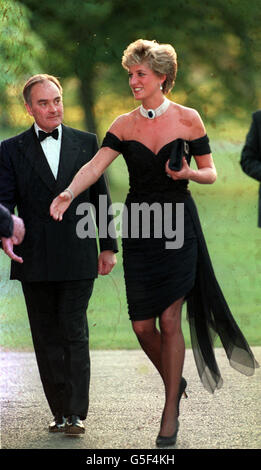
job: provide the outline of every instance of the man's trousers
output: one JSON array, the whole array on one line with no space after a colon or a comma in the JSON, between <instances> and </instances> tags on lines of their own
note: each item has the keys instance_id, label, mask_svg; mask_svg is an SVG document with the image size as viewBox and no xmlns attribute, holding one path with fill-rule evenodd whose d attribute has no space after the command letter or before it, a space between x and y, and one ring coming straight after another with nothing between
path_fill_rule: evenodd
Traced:
<instances>
[{"instance_id":1,"label":"man's trousers","mask_svg":"<svg viewBox=\"0 0 261 470\"><path fill-rule=\"evenodd\" d=\"M72 415L78 415L82 420L86 418L89 404L90 365L88 323L86 314L88 303L92 293L94 280L90 280L46 282L22 282L22 286L26 303L36 358L43 387L47 400L53 415L62 415L66 417Z\"/></svg>"}]
</instances>

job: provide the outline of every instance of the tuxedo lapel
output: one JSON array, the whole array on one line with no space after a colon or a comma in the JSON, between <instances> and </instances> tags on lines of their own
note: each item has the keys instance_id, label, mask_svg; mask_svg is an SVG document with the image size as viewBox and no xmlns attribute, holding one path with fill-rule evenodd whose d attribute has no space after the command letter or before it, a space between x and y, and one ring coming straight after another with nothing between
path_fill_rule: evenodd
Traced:
<instances>
[{"instance_id":1,"label":"tuxedo lapel","mask_svg":"<svg viewBox=\"0 0 261 470\"><path fill-rule=\"evenodd\" d=\"M53 193L58 193L64 189L71 182L73 169L74 169L79 154L80 148L74 133L69 127L62 125L62 138L59 164L57 177L57 181L53 174L34 130L34 126L33 125L19 142L20 149L24 156L42 180Z\"/></svg>"},{"instance_id":2,"label":"tuxedo lapel","mask_svg":"<svg viewBox=\"0 0 261 470\"><path fill-rule=\"evenodd\" d=\"M77 159L79 154L80 148L74 133L69 127L62 125L62 139L59 165L57 179L57 186L56 188L58 192L64 190L66 186L71 183L72 176L73 170L75 167Z\"/></svg>"},{"instance_id":3,"label":"tuxedo lapel","mask_svg":"<svg viewBox=\"0 0 261 470\"><path fill-rule=\"evenodd\" d=\"M43 151L40 143L35 133L33 125L26 135L19 142L20 147L23 154L33 168L38 174L43 181L49 188L51 191L55 191L56 181L51 170Z\"/></svg>"}]
</instances>

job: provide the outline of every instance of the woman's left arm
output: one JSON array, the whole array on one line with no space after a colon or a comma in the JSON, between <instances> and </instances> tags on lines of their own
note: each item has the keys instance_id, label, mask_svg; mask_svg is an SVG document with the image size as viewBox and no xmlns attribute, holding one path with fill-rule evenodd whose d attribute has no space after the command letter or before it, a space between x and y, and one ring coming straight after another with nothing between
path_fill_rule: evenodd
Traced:
<instances>
[{"instance_id":1,"label":"woman's left arm","mask_svg":"<svg viewBox=\"0 0 261 470\"><path fill-rule=\"evenodd\" d=\"M196 161L197 165L197 170L190 168L185 157L183 157L183 163L182 167L180 171L174 171L170 170L168 166L168 161L166 167L166 172L170 175L173 180L177 180L186 179L202 184L211 184L215 182L217 177L217 174L213 159L211 154L205 154L207 155L196 156L194 157Z\"/></svg>"},{"instance_id":2,"label":"woman's left arm","mask_svg":"<svg viewBox=\"0 0 261 470\"><path fill-rule=\"evenodd\" d=\"M190 168L184 155L183 159L181 171L173 171L169 169L167 161L166 168L166 172L175 180L186 179L202 184L211 184L215 182L217 177L217 173L213 159L211 153L207 153L202 155L193 155L197 165L197 170ZM189 140L193 140L198 139L206 135L205 127L201 118L197 111L191 109L187 109L190 115L191 131L191 135Z\"/></svg>"}]
</instances>

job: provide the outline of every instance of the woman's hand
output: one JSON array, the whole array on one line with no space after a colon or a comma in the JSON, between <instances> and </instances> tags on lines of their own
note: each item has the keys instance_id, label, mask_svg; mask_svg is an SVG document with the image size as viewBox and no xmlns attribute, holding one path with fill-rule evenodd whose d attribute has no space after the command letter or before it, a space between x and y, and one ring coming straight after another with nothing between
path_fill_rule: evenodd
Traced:
<instances>
[{"instance_id":1,"label":"woman's hand","mask_svg":"<svg viewBox=\"0 0 261 470\"><path fill-rule=\"evenodd\" d=\"M217 177L217 173L211 154L205 154L207 155L197 156L194 157L196 161L197 166L197 170L190 168L185 157L183 157L182 162L182 167L180 171L173 171L169 169L168 164L168 160L165 168L167 174L174 180L178 180L185 179L193 181L202 184L211 184L215 182Z\"/></svg>"},{"instance_id":2,"label":"woman's hand","mask_svg":"<svg viewBox=\"0 0 261 470\"><path fill-rule=\"evenodd\" d=\"M169 159L166 163L165 169L167 174L174 180L189 179L190 179L192 173L190 168L185 157L183 157L182 160L182 167L180 171L176 171L170 170L169 165Z\"/></svg>"},{"instance_id":3,"label":"woman's hand","mask_svg":"<svg viewBox=\"0 0 261 470\"><path fill-rule=\"evenodd\" d=\"M50 215L55 219L53 220L57 220L61 221L63 217L64 212L67 210L70 205L72 201L72 196L69 191L64 191L54 199L50 207Z\"/></svg>"}]
</instances>

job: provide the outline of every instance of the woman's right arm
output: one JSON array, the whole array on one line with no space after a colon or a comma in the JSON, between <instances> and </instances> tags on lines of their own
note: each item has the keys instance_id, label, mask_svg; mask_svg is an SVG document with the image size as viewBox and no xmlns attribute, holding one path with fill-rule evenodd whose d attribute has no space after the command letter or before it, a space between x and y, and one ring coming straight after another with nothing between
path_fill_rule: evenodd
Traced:
<instances>
[{"instance_id":1,"label":"woman's right arm","mask_svg":"<svg viewBox=\"0 0 261 470\"><path fill-rule=\"evenodd\" d=\"M50 207L50 215L56 220L62 220L63 215L74 198L78 196L78 195L96 182L110 164L120 153L108 147L102 147L90 161L79 170L68 187L59 195L54 199Z\"/></svg>"},{"instance_id":2,"label":"woman's right arm","mask_svg":"<svg viewBox=\"0 0 261 470\"><path fill-rule=\"evenodd\" d=\"M108 147L102 147L91 160L80 169L75 176L72 181L68 188L72 191L75 198L81 193L92 185L99 179L106 169L119 154L119 152L112 149Z\"/></svg>"}]
</instances>

